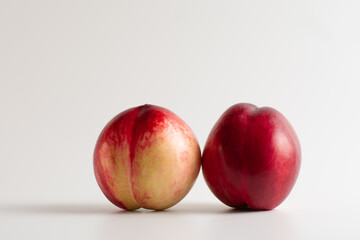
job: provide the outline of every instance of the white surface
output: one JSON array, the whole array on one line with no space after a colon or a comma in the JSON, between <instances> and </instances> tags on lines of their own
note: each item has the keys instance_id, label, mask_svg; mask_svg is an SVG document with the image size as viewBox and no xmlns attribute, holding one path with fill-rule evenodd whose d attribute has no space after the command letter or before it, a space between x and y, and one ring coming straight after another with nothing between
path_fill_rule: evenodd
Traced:
<instances>
[{"instance_id":1,"label":"white surface","mask_svg":"<svg viewBox=\"0 0 360 240\"><path fill-rule=\"evenodd\" d=\"M360 238L357 230L360 195L358 186L360 117L359 102L360 56L359 1L332 1L319 0L305 1L186 1L0 1L0 239L61 239L170 238L198 237L204 239L226 237L252 239L319 239ZM186 121L194 131L202 148L215 120L230 106L239 102L249 102L261 106L272 106L284 114L293 125L301 142L303 158L299 179L288 199L276 210L268 212L231 212L212 195L205 183L201 174L192 190L180 204L166 212L149 212L131 213L119 211L104 198L93 177L92 154L95 142L102 128L116 114L128 108L146 103L156 104L170 109Z\"/></svg>"},{"instance_id":2,"label":"white surface","mask_svg":"<svg viewBox=\"0 0 360 240\"><path fill-rule=\"evenodd\" d=\"M271 211L261 212L244 212L233 210L221 204L198 203L196 204L182 203L170 209L162 212L147 211L143 210L131 212L119 210L112 206L84 204L63 204L41 205L11 206L1 207L2 213L2 218L7 220L1 222L0 228L3 236L7 239L26 239L30 237L37 239L240 239L358 239L358 223L348 224L350 214L342 208L337 207L331 210L324 208L315 209L302 206L294 206L287 208L282 207ZM352 214L359 214L359 211L352 211Z\"/></svg>"}]
</instances>

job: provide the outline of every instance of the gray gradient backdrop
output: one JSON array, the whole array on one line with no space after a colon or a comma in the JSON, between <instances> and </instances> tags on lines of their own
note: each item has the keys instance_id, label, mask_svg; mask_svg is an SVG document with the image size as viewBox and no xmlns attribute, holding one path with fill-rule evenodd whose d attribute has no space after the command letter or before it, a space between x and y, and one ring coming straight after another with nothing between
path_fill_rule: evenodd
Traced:
<instances>
[{"instance_id":1,"label":"gray gradient backdrop","mask_svg":"<svg viewBox=\"0 0 360 240\"><path fill-rule=\"evenodd\" d=\"M277 239L301 236L335 237L360 235L354 229L354 214L359 212L359 184L360 111L358 105L360 101L360 27L359 2L354 0L335 1L316 0L286 1L277 0L227 1L122 1L50 1L0 0L0 202L5 213L1 218L0 235L8 239L25 236L95 238L87 228L74 227L74 235L70 234L71 225L65 225L69 235L49 232L38 233L31 228L31 221L19 220L8 206L26 206L33 204L57 204L51 216L58 221L54 213L70 211L83 213L94 210L91 206L107 206L105 211L115 210L103 196L95 181L92 166L92 155L95 142L104 125L116 114L128 108L147 103L159 105L170 109L187 122L194 131L202 148L214 123L227 108L236 103L245 102L276 108L286 116L296 130L302 146L303 160L298 182L287 200L275 211L266 214L264 225L268 226L264 233ZM201 173L193 189L178 206L207 211L206 204L221 205L209 190ZM272 227L278 215L290 213L295 222L285 236L275 234L279 229ZM233 220L250 225L244 231L251 239L251 231L260 220L252 215L246 220ZM106 230L109 238L116 236L117 224ZM38 216L38 224L50 224L47 228L57 232L57 228ZM18 226L28 226L27 231L15 231ZM202 228L216 228L217 224L212 222ZM87 222L92 230L96 229L97 223ZM287 218L280 217L280 222L289 222ZM223 215L221 225L228 220ZM217 232L205 237L218 236ZM314 212L323 209L317 216ZM349 210L337 212L340 208ZM168 222L161 218L160 223Z\"/></svg>"}]
</instances>

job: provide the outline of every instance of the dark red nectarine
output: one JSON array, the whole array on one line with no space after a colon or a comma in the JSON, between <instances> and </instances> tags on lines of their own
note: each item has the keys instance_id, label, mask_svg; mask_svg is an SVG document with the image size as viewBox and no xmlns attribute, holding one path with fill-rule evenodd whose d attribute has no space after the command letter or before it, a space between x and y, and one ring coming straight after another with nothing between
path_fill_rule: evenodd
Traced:
<instances>
[{"instance_id":1,"label":"dark red nectarine","mask_svg":"<svg viewBox=\"0 0 360 240\"><path fill-rule=\"evenodd\" d=\"M208 185L217 198L227 205L236 208L248 208L258 210L267 210L275 208L287 197L294 185L300 169L301 157L300 145L296 134L291 125L283 115L274 109L268 107L258 108L251 104L237 104L225 111L213 128L207 140L202 157L202 164L203 174Z\"/></svg>"}]
</instances>

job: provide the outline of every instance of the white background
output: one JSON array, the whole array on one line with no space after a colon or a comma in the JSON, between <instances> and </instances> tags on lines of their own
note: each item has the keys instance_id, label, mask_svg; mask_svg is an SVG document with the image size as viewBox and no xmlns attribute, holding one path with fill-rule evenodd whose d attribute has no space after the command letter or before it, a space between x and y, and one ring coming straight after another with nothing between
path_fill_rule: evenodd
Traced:
<instances>
[{"instance_id":1,"label":"white background","mask_svg":"<svg viewBox=\"0 0 360 240\"><path fill-rule=\"evenodd\" d=\"M182 239L193 238L214 239L225 238L260 239L360 239L358 230L360 209L359 177L360 89L360 1L309 0L291 1L280 0L224 1L192 0L135 1L50 1L0 0L0 239L117 239L156 238ZM182 202L165 212L140 211L134 212L121 211L109 203L98 187L93 173L92 162L93 149L97 138L104 125L116 114L128 108L147 103L163 106L173 111L188 123L194 131L202 148L214 123L227 108L238 102L247 102L262 106L271 106L283 113L295 128L301 142L303 159L299 178L290 196L276 210L264 212L236 212L219 202L208 189L201 173L194 187Z\"/></svg>"}]
</instances>

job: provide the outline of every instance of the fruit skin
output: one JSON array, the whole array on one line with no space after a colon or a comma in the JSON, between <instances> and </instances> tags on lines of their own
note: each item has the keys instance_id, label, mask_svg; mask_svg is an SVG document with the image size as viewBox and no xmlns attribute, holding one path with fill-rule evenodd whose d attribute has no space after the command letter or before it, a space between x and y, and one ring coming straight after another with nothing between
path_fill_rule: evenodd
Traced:
<instances>
[{"instance_id":1,"label":"fruit skin","mask_svg":"<svg viewBox=\"0 0 360 240\"><path fill-rule=\"evenodd\" d=\"M201 162L201 153L196 137L188 125L176 115L167 109L152 105L144 105L129 109L115 116L103 129L96 144L94 154L94 170L97 182L105 195L113 204L126 210L133 210L141 207L156 210L163 210L176 204L190 191L199 173Z\"/></svg>"},{"instance_id":2,"label":"fruit skin","mask_svg":"<svg viewBox=\"0 0 360 240\"><path fill-rule=\"evenodd\" d=\"M259 108L251 104L242 103L234 105L225 111L212 129L205 146L202 158L202 164L203 174L208 186L218 199L228 206L241 209L248 208L256 210L269 210L278 206L288 195L293 187L298 176L301 162L301 153L299 141L295 132L285 117L275 109L267 107Z\"/></svg>"}]
</instances>

